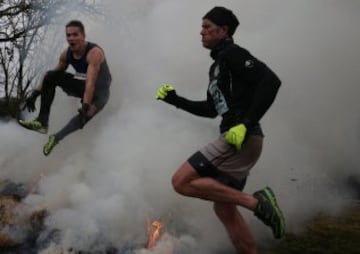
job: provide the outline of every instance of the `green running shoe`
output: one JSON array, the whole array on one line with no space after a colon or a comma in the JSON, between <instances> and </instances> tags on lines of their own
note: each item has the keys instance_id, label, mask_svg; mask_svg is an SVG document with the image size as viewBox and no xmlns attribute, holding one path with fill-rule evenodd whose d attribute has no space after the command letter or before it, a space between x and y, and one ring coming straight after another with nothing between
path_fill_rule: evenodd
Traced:
<instances>
[{"instance_id":1,"label":"green running shoe","mask_svg":"<svg viewBox=\"0 0 360 254\"><path fill-rule=\"evenodd\" d=\"M278 239L283 237L285 234L285 220L283 215L278 205L274 194L270 187L265 187L265 188L254 193L253 196L258 199L258 204L254 212L255 216L256 216L265 224L271 227L274 237Z\"/></svg>"},{"instance_id":2,"label":"green running shoe","mask_svg":"<svg viewBox=\"0 0 360 254\"><path fill-rule=\"evenodd\" d=\"M48 142L44 145L43 150L44 155L47 156L51 153L52 149L59 143L56 140L55 135L51 135L50 137L49 135L49 139Z\"/></svg>"},{"instance_id":3,"label":"green running shoe","mask_svg":"<svg viewBox=\"0 0 360 254\"><path fill-rule=\"evenodd\" d=\"M41 122L35 119L36 120L23 120L19 119L18 121L20 125L28 129L39 132L39 133L46 134L48 130L48 126L43 125Z\"/></svg>"}]
</instances>

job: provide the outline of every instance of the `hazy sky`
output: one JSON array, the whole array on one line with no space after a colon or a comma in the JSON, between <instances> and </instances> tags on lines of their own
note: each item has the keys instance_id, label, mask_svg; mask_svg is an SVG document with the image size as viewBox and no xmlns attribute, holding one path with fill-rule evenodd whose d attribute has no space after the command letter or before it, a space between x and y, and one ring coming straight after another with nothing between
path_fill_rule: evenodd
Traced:
<instances>
[{"instance_id":1,"label":"hazy sky","mask_svg":"<svg viewBox=\"0 0 360 254\"><path fill-rule=\"evenodd\" d=\"M146 239L146 217L163 219L183 234L171 240L182 246L200 247L204 254L231 247L224 230L213 214L211 203L179 196L171 189L171 177L179 165L200 147L217 136L220 119L205 119L192 116L154 99L157 87L163 82L172 82L178 94L194 99L205 99L208 78L207 74L211 61L208 50L201 47L200 39L201 17L216 4L231 8L240 20L240 25L234 37L235 41L271 67L284 81L275 102L262 121L266 137L262 157L251 173L245 191L250 193L267 185L274 188L287 219L288 231L296 232L304 219L322 209L336 211L344 202L342 184L349 175L358 174L360 130L360 107L358 101L359 46L360 2L353 0L282 1L278 0L236 1L193 1L157 0L127 1L105 0L106 17L95 21L86 19L87 39L99 43L104 49L114 78L110 103L87 127L63 140L46 159L42 154L42 146L47 140L47 136L26 131L12 122L0 124L0 177L27 182L34 181L41 172L46 175L41 182L41 195L32 197L27 201L43 204L53 212L47 224L64 230L66 245L86 246L99 235L120 245L127 241L141 243ZM75 112L80 103L75 99L66 97L59 89L51 114L50 133L57 131ZM242 209L254 229L258 239L271 239L271 232L246 211Z\"/></svg>"}]
</instances>

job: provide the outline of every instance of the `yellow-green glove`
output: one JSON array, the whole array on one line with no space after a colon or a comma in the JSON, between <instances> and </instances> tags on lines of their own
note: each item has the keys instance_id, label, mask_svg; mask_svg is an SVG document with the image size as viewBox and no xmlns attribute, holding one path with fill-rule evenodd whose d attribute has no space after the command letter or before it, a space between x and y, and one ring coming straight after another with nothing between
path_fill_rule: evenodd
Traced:
<instances>
[{"instance_id":1,"label":"yellow-green glove","mask_svg":"<svg viewBox=\"0 0 360 254\"><path fill-rule=\"evenodd\" d=\"M170 84L164 83L158 88L155 99L159 99L163 100L168 96L169 92L174 91L175 91L174 87Z\"/></svg>"},{"instance_id":2,"label":"yellow-green glove","mask_svg":"<svg viewBox=\"0 0 360 254\"><path fill-rule=\"evenodd\" d=\"M234 145L239 151L241 148L241 146L245 138L246 133L247 129L245 125L243 124L239 124L229 129L225 136L225 139L228 143Z\"/></svg>"}]
</instances>

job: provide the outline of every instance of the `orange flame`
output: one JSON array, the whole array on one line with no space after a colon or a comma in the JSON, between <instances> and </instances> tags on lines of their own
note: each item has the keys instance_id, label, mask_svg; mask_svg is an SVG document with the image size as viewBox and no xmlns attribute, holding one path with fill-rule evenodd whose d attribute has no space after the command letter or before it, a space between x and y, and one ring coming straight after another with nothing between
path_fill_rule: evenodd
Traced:
<instances>
[{"instance_id":1,"label":"orange flame","mask_svg":"<svg viewBox=\"0 0 360 254\"><path fill-rule=\"evenodd\" d=\"M148 236L147 249L151 249L155 246L157 241L160 236L161 230L163 228L163 224L159 221L153 220L155 221L149 221L151 220L147 219L147 228Z\"/></svg>"}]
</instances>

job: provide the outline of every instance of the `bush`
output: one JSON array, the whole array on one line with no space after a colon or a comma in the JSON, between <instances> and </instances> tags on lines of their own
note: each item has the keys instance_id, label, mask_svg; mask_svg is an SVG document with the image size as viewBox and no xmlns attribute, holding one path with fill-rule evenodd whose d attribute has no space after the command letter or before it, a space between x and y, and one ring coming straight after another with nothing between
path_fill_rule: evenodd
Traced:
<instances>
[{"instance_id":1,"label":"bush","mask_svg":"<svg viewBox=\"0 0 360 254\"><path fill-rule=\"evenodd\" d=\"M19 116L20 112L20 106L21 102L18 98L12 97L8 98L0 98L0 119L15 118L16 118Z\"/></svg>"}]
</instances>

